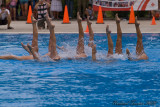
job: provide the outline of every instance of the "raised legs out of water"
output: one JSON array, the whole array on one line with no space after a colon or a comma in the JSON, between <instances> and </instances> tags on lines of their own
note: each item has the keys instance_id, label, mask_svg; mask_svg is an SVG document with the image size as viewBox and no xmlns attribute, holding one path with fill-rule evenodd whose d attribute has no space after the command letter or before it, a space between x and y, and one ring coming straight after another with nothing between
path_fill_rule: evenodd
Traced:
<instances>
[{"instance_id":1,"label":"raised legs out of water","mask_svg":"<svg viewBox=\"0 0 160 107\"><path fill-rule=\"evenodd\" d=\"M44 56L48 55L51 59L56 60L60 60L60 57L57 52L56 47L56 39L54 30L55 26L51 23L51 20L47 14L46 19L46 21L49 27L50 35L50 37L48 49L49 52ZM29 45L27 45L34 58L34 59L39 60L40 60L38 54L37 54L35 49L33 48L35 47L33 47L28 44Z\"/></svg>"},{"instance_id":2,"label":"raised legs out of water","mask_svg":"<svg viewBox=\"0 0 160 107\"><path fill-rule=\"evenodd\" d=\"M29 46L27 46L22 43L21 42L22 47L31 55L27 56L17 56L13 55L5 56L0 56L0 59L4 59L9 60L9 59L18 60L29 60L33 59L33 56L29 48L27 47ZM37 52L38 52L38 33L36 25L36 21L37 22L34 18L35 17L31 17L32 21L33 30L33 34L32 47L34 47L34 51Z\"/></svg>"},{"instance_id":3,"label":"raised legs out of water","mask_svg":"<svg viewBox=\"0 0 160 107\"><path fill-rule=\"evenodd\" d=\"M140 26L139 28L140 23L137 21L137 17L136 16L135 23L136 30L137 36L137 40L136 51L137 59L133 59L136 60L147 60L148 58L149 57L145 54L143 46L142 38L142 34L140 30ZM130 55L130 53L128 49L126 49L126 54L128 55L128 59L133 60Z\"/></svg>"},{"instance_id":4,"label":"raised legs out of water","mask_svg":"<svg viewBox=\"0 0 160 107\"><path fill-rule=\"evenodd\" d=\"M80 16L78 11L77 15L77 19L79 30L79 35L77 47L76 52L77 53L76 58L83 58L87 57L84 50L84 33L81 21L82 21L82 18Z\"/></svg>"},{"instance_id":5,"label":"raised legs out of water","mask_svg":"<svg viewBox=\"0 0 160 107\"><path fill-rule=\"evenodd\" d=\"M116 14L115 17L116 22L117 26L117 39L116 44L115 53L120 54L122 54L122 33L120 25L120 17L119 19L118 14Z\"/></svg>"},{"instance_id":6,"label":"raised legs out of water","mask_svg":"<svg viewBox=\"0 0 160 107\"><path fill-rule=\"evenodd\" d=\"M36 24L37 20L33 17L31 17L32 21L33 31L33 36L32 45L28 45L30 44L24 45L22 42L21 44L24 49L31 55L27 56L16 56L12 55L6 56L0 56L0 59L4 59L25 60L35 59L36 60L40 60L38 53L38 32ZM46 21L49 27L50 35L49 45L48 48L48 53L45 55L43 56L49 56L51 59L56 60L60 60L60 57L57 52L56 47L56 38L54 30L55 26L51 23L51 20L47 14L46 19ZM126 49L126 54L128 55L128 59L133 60L144 60L148 59L148 58L144 51L142 40L142 34L139 27L140 24L138 22L136 16L135 24L137 35L137 44L136 49L137 59L134 59L132 58L128 49ZM87 57L84 50L84 34L82 24L81 22L82 20L78 12L77 14L77 19L79 31L79 35L78 42L76 50L77 56L76 54L75 58L83 58ZM116 43L115 52L117 54L122 54L122 33L120 25L120 20L118 16L118 14L116 14L115 19L116 19L117 31L117 39ZM96 55L97 51L96 50L96 46L94 43L94 35L91 24L92 24L89 20L89 16L87 19L87 24L89 28L89 33L90 37L89 38L89 42L88 46L92 48L92 59L95 60L96 60ZM111 32L109 29L109 25L107 25L106 29L106 33L108 41L108 52L107 57L112 57L113 53L113 42L111 36ZM58 47L57 45L57 47L61 49L61 47Z\"/></svg>"}]
</instances>

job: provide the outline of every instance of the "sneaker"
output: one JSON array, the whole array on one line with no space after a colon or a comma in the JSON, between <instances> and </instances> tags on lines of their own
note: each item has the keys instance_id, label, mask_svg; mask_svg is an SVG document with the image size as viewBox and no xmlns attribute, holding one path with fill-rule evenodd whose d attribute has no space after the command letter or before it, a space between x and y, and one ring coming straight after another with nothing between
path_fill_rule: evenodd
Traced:
<instances>
[{"instance_id":1,"label":"sneaker","mask_svg":"<svg viewBox=\"0 0 160 107\"><path fill-rule=\"evenodd\" d=\"M8 29L15 29L12 27L8 27Z\"/></svg>"}]
</instances>

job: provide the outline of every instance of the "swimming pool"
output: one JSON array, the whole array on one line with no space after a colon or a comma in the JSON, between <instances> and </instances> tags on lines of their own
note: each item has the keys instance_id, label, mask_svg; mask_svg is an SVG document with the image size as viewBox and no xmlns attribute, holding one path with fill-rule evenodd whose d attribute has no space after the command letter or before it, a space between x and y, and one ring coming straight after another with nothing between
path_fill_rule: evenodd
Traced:
<instances>
[{"instance_id":1,"label":"swimming pool","mask_svg":"<svg viewBox=\"0 0 160 107\"><path fill-rule=\"evenodd\" d=\"M99 107L102 106L116 106L119 104L124 104L128 105L137 104L142 105L149 104L155 104L156 107L160 105L160 46L160 34L143 34L143 42L146 54L149 56L149 60L145 61L128 61L125 55L114 55L114 60L110 60L106 58L107 50L108 49L107 42L107 38L105 34L95 34L95 39L97 46L97 57L98 61L94 62L91 59L91 49L87 45L89 37L85 33L85 51L89 58L78 60L66 60L65 58L74 56L76 52L76 48L78 36L78 34L56 34L57 40L57 45L66 47L70 51L65 52L58 50L59 55L64 59L57 62L51 62L48 58L44 58L39 62L32 60L27 61L5 60L0 60L0 106L7 106L12 107L23 106L70 106L68 107L77 106ZM22 55L29 55L23 48L22 50L20 43L23 42L24 44L31 43L32 39L32 34L0 34L0 55L5 55L12 54L21 56ZM123 34L123 53L125 53L125 49L129 48L132 54L135 54L136 41L137 39L136 34ZM41 55L42 55L48 52L49 34L39 34L39 51ZM111 34L112 38L115 46L116 40L116 34Z\"/></svg>"}]
</instances>

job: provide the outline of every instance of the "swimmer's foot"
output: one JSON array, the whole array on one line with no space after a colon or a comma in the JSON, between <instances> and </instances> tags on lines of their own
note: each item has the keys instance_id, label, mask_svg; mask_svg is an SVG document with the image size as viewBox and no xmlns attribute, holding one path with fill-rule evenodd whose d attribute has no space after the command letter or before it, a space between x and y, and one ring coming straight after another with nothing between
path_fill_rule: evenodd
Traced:
<instances>
[{"instance_id":1,"label":"swimmer's foot","mask_svg":"<svg viewBox=\"0 0 160 107\"><path fill-rule=\"evenodd\" d=\"M26 44L25 46L22 41L21 44L22 46L31 56L32 54Z\"/></svg>"},{"instance_id":2,"label":"swimmer's foot","mask_svg":"<svg viewBox=\"0 0 160 107\"><path fill-rule=\"evenodd\" d=\"M115 17L116 23L120 23L120 17L119 19L118 14L116 14Z\"/></svg>"},{"instance_id":3,"label":"swimmer's foot","mask_svg":"<svg viewBox=\"0 0 160 107\"><path fill-rule=\"evenodd\" d=\"M79 12L77 12L77 22L81 22L82 21L82 17L81 19Z\"/></svg>"},{"instance_id":4,"label":"swimmer's foot","mask_svg":"<svg viewBox=\"0 0 160 107\"><path fill-rule=\"evenodd\" d=\"M27 44L28 49L29 49L33 56L35 60L40 60L38 55L35 51L33 47L31 45Z\"/></svg>"},{"instance_id":5,"label":"swimmer's foot","mask_svg":"<svg viewBox=\"0 0 160 107\"><path fill-rule=\"evenodd\" d=\"M56 26L51 23L50 26L51 29L54 29L55 27Z\"/></svg>"},{"instance_id":6,"label":"swimmer's foot","mask_svg":"<svg viewBox=\"0 0 160 107\"><path fill-rule=\"evenodd\" d=\"M32 15L31 18L33 24L37 22L37 21Z\"/></svg>"},{"instance_id":7,"label":"swimmer's foot","mask_svg":"<svg viewBox=\"0 0 160 107\"><path fill-rule=\"evenodd\" d=\"M137 26L137 28L140 24L137 19L137 17L136 15L135 22L135 26Z\"/></svg>"},{"instance_id":8,"label":"swimmer's foot","mask_svg":"<svg viewBox=\"0 0 160 107\"><path fill-rule=\"evenodd\" d=\"M112 32L109 30L109 25L107 25L106 29L106 33L109 34Z\"/></svg>"},{"instance_id":9,"label":"swimmer's foot","mask_svg":"<svg viewBox=\"0 0 160 107\"><path fill-rule=\"evenodd\" d=\"M89 15L87 18L87 25L91 25L93 23L89 20L90 16Z\"/></svg>"},{"instance_id":10,"label":"swimmer's foot","mask_svg":"<svg viewBox=\"0 0 160 107\"><path fill-rule=\"evenodd\" d=\"M130 56L130 52L128 48L127 47L126 52L127 56L129 57Z\"/></svg>"},{"instance_id":11,"label":"swimmer's foot","mask_svg":"<svg viewBox=\"0 0 160 107\"><path fill-rule=\"evenodd\" d=\"M56 57L51 57L51 59L55 61L59 61L61 59L59 55L54 56Z\"/></svg>"},{"instance_id":12,"label":"swimmer's foot","mask_svg":"<svg viewBox=\"0 0 160 107\"><path fill-rule=\"evenodd\" d=\"M88 56L84 53L80 54L79 54L74 57L77 59L82 58L86 58Z\"/></svg>"}]
</instances>

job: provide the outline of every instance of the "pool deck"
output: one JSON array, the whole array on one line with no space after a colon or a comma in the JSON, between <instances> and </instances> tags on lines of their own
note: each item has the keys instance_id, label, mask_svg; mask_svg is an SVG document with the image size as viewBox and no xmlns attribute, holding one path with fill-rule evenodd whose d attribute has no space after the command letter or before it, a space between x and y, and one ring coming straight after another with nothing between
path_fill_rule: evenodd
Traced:
<instances>
[{"instance_id":1,"label":"pool deck","mask_svg":"<svg viewBox=\"0 0 160 107\"><path fill-rule=\"evenodd\" d=\"M12 30L8 30L6 26L0 26L0 33L32 33L32 25L30 24L26 24L26 22L24 21L13 21L11 24L12 28L13 27L15 28ZM76 20L72 21L71 20L71 24L62 24L61 25L62 21L52 21L55 26L55 33L78 33L78 26ZM140 26L142 33L160 33L160 21L156 20L157 25L151 25L151 20L142 20L140 21L139 21L141 25ZM96 24L96 21L92 21L92 26L94 33L105 33L105 29L107 24L110 26L110 31L111 29L112 33L116 33L116 24L114 20L107 20L109 21L104 21L105 24ZM123 20L122 22L121 20L121 24L122 32L125 33L136 33L135 25L133 24L128 24L128 21ZM50 32L46 29L44 30L40 30L37 32L42 33L48 33ZM83 27L85 32L86 28L86 21L82 21Z\"/></svg>"}]
</instances>

